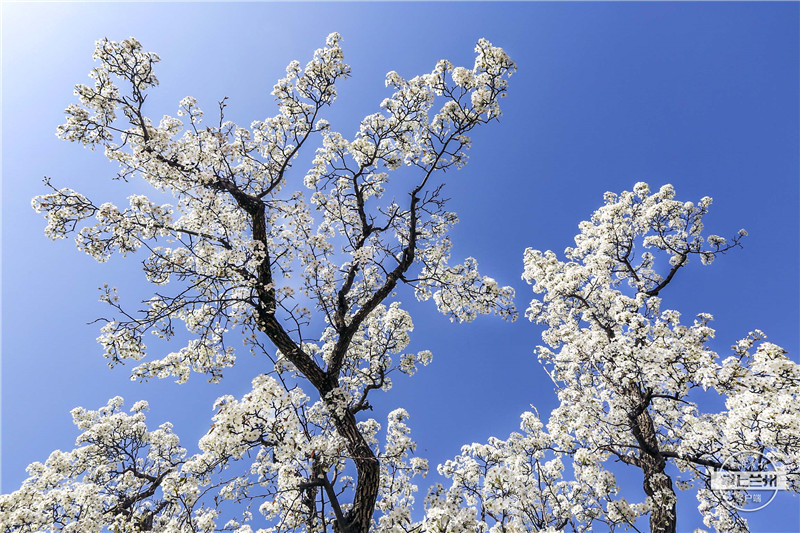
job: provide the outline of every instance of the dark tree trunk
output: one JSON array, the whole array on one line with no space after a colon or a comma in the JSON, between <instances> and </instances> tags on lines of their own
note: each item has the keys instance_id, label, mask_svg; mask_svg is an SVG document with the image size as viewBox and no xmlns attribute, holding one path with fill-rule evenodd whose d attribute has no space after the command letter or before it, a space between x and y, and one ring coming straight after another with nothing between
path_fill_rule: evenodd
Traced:
<instances>
[{"instance_id":1,"label":"dark tree trunk","mask_svg":"<svg viewBox=\"0 0 800 533\"><path fill-rule=\"evenodd\" d=\"M675 496L671 478L664 473L663 459L660 464L648 456L644 456L642 461L644 476L643 486L647 495L651 497L657 493L664 494L671 501L665 502L658 497L653 501L653 506L650 517L650 533L676 533L676 515Z\"/></svg>"},{"instance_id":2,"label":"dark tree trunk","mask_svg":"<svg viewBox=\"0 0 800 533\"><path fill-rule=\"evenodd\" d=\"M346 530L342 533L368 533L373 515L379 489L380 463L374 453L358 430L355 417L347 410L343 415L335 417L334 422L338 433L346 439L348 451L355 464L358 475L352 509L345 516Z\"/></svg>"},{"instance_id":3,"label":"dark tree trunk","mask_svg":"<svg viewBox=\"0 0 800 533\"><path fill-rule=\"evenodd\" d=\"M646 409L635 418L635 429L634 433L638 433L637 438L644 444L640 459L640 463L644 476L643 488L646 494L652 498L653 505L650 516L650 533L676 533L676 514L675 495L672 480L665 472L666 460L660 453L653 423L648 411Z\"/></svg>"}]
</instances>

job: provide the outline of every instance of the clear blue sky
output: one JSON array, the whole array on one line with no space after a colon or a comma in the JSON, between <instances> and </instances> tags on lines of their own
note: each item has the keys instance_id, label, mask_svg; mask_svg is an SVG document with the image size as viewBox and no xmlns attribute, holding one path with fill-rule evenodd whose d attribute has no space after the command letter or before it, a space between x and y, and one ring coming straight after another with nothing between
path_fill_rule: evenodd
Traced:
<instances>
[{"instance_id":1,"label":"clear blue sky","mask_svg":"<svg viewBox=\"0 0 800 533\"><path fill-rule=\"evenodd\" d=\"M389 69L410 76L429 71L440 57L471 66L475 41L483 36L506 49L520 68L512 78L502 121L477 131L468 167L449 177L448 193L462 221L455 231L454 257L476 256L484 273L517 288L517 306L524 310L532 293L520 278L525 247L562 251L571 244L579 222L601 205L603 192L630 189L636 181L674 185L680 198L694 201L707 194L716 199L706 223L710 232L728 235L743 227L750 231L743 247L707 267L691 266L665 296L665 304L689 316L702 311L716 315L716 348L724 355L732 343L758 327L798 359L798 144L798 3L441 3L119 4L5 3L2 8L2 491L12 491L25 478L24 467L56 448L70 449L76 435L68 412L74 405L96 408L115 395L151 401L150 423L172 422L189 450L208 429L213 399L223 394L242 395L259 366L245 357L220 385L210 386L196 375L183 387L167 381L131 384L125 368L109 370L95 341L99 328L85 324L109 311L97 301L102 283L116 284L127 302L150 296L135 257L99 265L77 251L71 241L51 242L43 236L43 220L30 209L30 198L43 192L41 177L52 176L54 184L113 198L145 190L140 184L125 190L108 179L116 170L99 154L56 139L54 131L72 97L73 84L87 82L94 40L106 36L116 41L133 35L162 57L157 74L162 83L148 100L151 117L174 113L182 96L194 95L209 112L224 95L229 97L228 117L244 124L276 113L269 92L292 58L305 62L331 31L339 31L354 76L339 86L340 98L330 116L332 127L349 136L387 94L382 79ZM435 465L457 454L461 445L517 430L519 413L534 403L544 415L555 405L554 389L533 354L542 330L523 319L512 325L491 317L456 326L408 294L402 299L416 322L412 347L434 351L434 363L376 400L379 422L393 407L406 406L421 455ZM798 530L798 499L784 498L749 516L755 532ZM699 526L694 493L682 495L678 527L683 531ZM639 477L625 481L639 488Z\"/></svg>"}]
</instances>

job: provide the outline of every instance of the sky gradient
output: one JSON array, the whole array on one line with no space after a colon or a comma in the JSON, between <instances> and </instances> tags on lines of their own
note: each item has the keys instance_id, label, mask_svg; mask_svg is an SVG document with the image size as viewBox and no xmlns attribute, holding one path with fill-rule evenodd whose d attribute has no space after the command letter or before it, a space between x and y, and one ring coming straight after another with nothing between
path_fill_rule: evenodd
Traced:
<instances>
[{"instance_id":1,"label":"sky gradient","mask_svg":"<svg viewBox=\"0 0 800 533\"><path fill-rule=\"evenodd\" d=\"M686 318L703 311L714 315L717 334L713 347L724 357L730 345L758 327L798 361L800 310L798 188L799 4L794 2L630 3L399 3L290 3L4 4L2 8L2 388L1 491L13 491L25 477L25 465L44 460L53 448L72 449L76 434L68 410L77 405L95 409L119 393L130 407L138 398L151 401L150 424L170 421L190 452L209 427L213 400L224 394L242 395L262 363L242 357L220 385L209 385L197 374L181 387L168 380L132 384L124 367L109 371L96 340L99 326L86 324L109 311L97 299L103 282L118 286L123 300L132 304L150 294L135 256L99 264L76 250L73 241L50 242L43 234L44 220L30 209L31 197L43 193L42 176L100 199L147 192L142 182L126 185L110 180L116 170L102 156L54 137L75 83L87 83L95 39L135 37L162 58L156 73L161 83L148 100L150 117L174 114L180 99L191 94L210 113L222 97L229 97L226 117L243 125L276 113L270 91L290 60L306 62L330 32L338 31L353 77L338 85L340 98L325 118L348 138L389 93L382 80L390 69L408 77L430 71L439 58L472 67L474 44L481 36L504 48L517 64L499 122L476 130L468 166L448 177L447 193L462 222L453 231L453 259L475 256L483 273L517 289L516 306L523 312L533 295L522 279L522 252L528 247L559 252L571 244L579 223L601 205L603 192L629 190L639 180L656 188L672 182L681 200L715 199L705 224L709 233L731 236L741 227L750 232L743 245L705 268L694 262L664 295L664 307L678 309ZM511 324L485 316L470 324L454 324L408 292L401 299L416 323L409 350L431 349L434 362L411 379L398 379L391 393L374 397L378 421L394 408L404 406L420 453L433 467L457 454L462 444L504 437L518 428L519 414L533 404L545 418L556 402L552 384L533 353L543 330L524 319ZM764 510L748 515L754 531L799 531L798 499L782 496ZM691 490L679 499L679 531L701 526ZM428 485L438 479L434 475L420 482L419 508ZM293 176L301 179L307 159L299 159ZM634 473L622 482L639 489L641 481Z\"/></svg>"}]
</instances>

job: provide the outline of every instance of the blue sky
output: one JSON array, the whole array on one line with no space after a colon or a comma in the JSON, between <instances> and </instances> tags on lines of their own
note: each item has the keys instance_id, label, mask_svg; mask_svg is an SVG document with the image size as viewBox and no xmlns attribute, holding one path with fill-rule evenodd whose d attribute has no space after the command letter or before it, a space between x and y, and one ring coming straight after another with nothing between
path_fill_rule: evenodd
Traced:
<instances>
[{"instance_id":1,"label":"blue sky","mask_svg":"<svg viewBox=\"0 0 800 533\"><path fill-rule=\"evenodd\" d=\"M30 198L43 192L42 176L52 176L54 184L113 198L146 190L139 184L125 190L109 179L116 171L101 155L56 139L54 131L72 97L73 84L87 82L94 40L106 36L116 41L133 35L162 57L157 74L161 82L148 101L153 117L174 113L182 96L194 95L208 111L228 95L227 117L244 124L276 113L269 92L292 58L306 62L328 33L338 30L353 77L339 86L340 99L329 115L333 128L351 136L362 116L374 112L387 93L382 80L390 69L409 76L429 71L440 57L471 67L474 43L482 36L505 49L517 63L501 121L476 131L468 167L448 177L447 191L461 220L454 232L454 258L476 257L484 273L517 288L517 306L524 311L533 293L520 278L524 248L562 250L571 244L579 222L601 205L603 192L629 190L635 182L673 183L680 199L695 201L706 194L715 198L706 226L709 232L730 236L743 226L750 233L743 246L708 267L690 266L664 298L664 304L689 316L702 311L715 315L716 349L724 355L732 343L757 327L798 359L798 243L798 86L798 4L793 2L629 3L291 3L3 4L2 39L2 491L12 491L24 478L27 463L45 459L53 448L71 449L76 435L68 411L77 405L95 409L115 395L151 401L151 423L171 420L188 448L209 429L212 400L223 394L242 395L259 365L245 358L218 386L207 385L198 375L181 387L167 381L132 384L124 367L109 371L95 341L99 327L85 324L108 312L97 300L104 281L117 286L130 304L149 295L135 258L98 265L67 241L53 243L43 236L44 221L30 209ZM420 454L435 465L457 454L461 445L517 430L519 414L532 403L545 415L556 404L552 385L533 354L542 330L524 319L510 325L492 317L456 326L408 293L402 299L416 321L412 347L433 351L434 363L376 400L376 419L398 406L407 407ZM798 499L785 497L749 517L755 531L798 530ZM699 526L693 493L681 498L679 530Z\"/></svg>"}]
</instances>

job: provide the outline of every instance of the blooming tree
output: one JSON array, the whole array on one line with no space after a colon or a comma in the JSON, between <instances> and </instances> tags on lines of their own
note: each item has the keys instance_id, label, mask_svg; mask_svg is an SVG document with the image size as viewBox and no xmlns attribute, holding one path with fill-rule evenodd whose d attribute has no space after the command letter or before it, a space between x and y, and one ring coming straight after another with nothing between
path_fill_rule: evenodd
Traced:
<instances>
[{"instance_id":1,"label":"blooming tree","mask_svg":"<svg viewBox=\"0 0 800 533\"><path fill-rule=\"evenodd\" d=\"M131 363L133 379L172 378L183 384L194 371L217 383L235 362L234 339L263 360L263 373L253 378L251 391L240 398L225 395L217 400L211 430L199 441L199 452L190 456L167 423L154 430L145 425L146 402L138 402L127 412L118 396L96 412L77 408L71 412L81 433L74 451L53 453L45 462L29 466L30 477L17 492L0 497L0 519L5 531L251 531L254 520L268 525L260 531L401 531L412 528L410 511L416 489L410 478L428 471L426 461L415 456L404 409L390 413L383 443L378 439L380 423L366 416L372 394L391 389L393 372L411 374L431 360L431 352L407 353L413 322L395 292L407 284L419 300L433 299L439 310L454 320L470 321L479 313L514 319L513 290L479 274L474 259L452 264L448 231L457 221L442 193L444 172L464 166L471 130L500 116L499 100L515 67L504 51L480 39L472 69L439 60L432 72L408 80L391 71L385 81L394 93L380 104L381 111L366 117L351 140L333 130L322 114L337 96L337 83L350 75L335 32L304 67L294 60L272 90L279 114L243 127L225 119L223 100L213 121L207 121L194 97L183 98L176 115L156 121L147 117L147 96L158 82L154 70L159 58L134 40L97 42L92 85L76 85L77 103L69 106L58 136L96 150L120 165L119 179L144 179L155 191L149 196L131 195L127 206L98 202L74 190L53 186L32 205L47 218L46 234L55 240L74 235L78 248L100 261L144 249L143 270L155 289L141 312L132 312L107 285L102 298L117 314L104 322L99 339L111 367ZM145 336L172 339L181 323L190 334L186 346L165 355L148 352ZM293 161L305 144L318 144L311 168L302 176L292 172Z\"/></svg>"},{"instance_id":2,"label":"blooming tree","mask_svg":"<svg viewBox=\"0 0 800 533\"><path fill-rule=\"evenodd\" d=\"M224 118L225 99L209 123L194 98L184 97L176 114L154 122L145 111L158 57L133 40L97 42L92 86L79 85L58 136L104 152L118 166L121 181L141 179L155 189L151 195L131 194L127 206L97 202L74 190L52 186L32 203L47 218L46 234L55 240L74 235L78 247L98 261L144 249L143 271L155 290L136 313L107 285L101 294L116 316L103 320L99 341L111 366L131 364L132 379L171 378L182 384L195 372L216 383L236 361L238 343L264 363L248 394L218 397L210 430L190 454L167 423L153 430L146 425L147 402L136 402L129 411L118 396L96 411L77 408L71 412L80 433L73 451L54 451L44 463L33 463L20 490L0 497L0 524L5 532L60 531L267 532L517 532L636 528L647 517L652 533L676 532L676 489L696 488L706 526L723 532L747 531L747 522L736 509L742 493L710 490L713 472L743 467L734 458L755 455L785 468L790 491L800 491L800 368L758 330L738 343L724 360L710 348L712 316L701 313L688 325L678 311L662 308L662 296L691 259L706 264L740 244L744 230L729 240L702 232L711 199L680 203L669 185L654 193L643 182L621 195L606 193L605 204L586 222L562 261L551 251L526 250L524 278L538 295L526 315L546 328L537 351L557 389L560 403L545 425L535 411L522 414L521 433L464 446L460 455L438 467L450 486L435 485L426 497L424 518L412 516L417 476L427 474L427 462L416 455L405 409L392 410L384 428L368 414L371 396L390 389L396 373L411 375L432 360L430 351L407 351L414 323L398 298L404 286L454 320L469 321L483 313L514 320L513 290L479 274L474 258L452 264L448 231L457 221L443 194L443 173L464 166L472 128L496 119L514 64L501 49L479 40L471 70L440 60L432 72L408 80L391 71L385 80L392 93L348 140L322 117L337 95L336 83L350 75L336 33L304 68L294 60L273 89L279 113L243 128ZM644 494L621 492L609 460L639 470ZM144 338L186 339L185 346L166 354L149 352ZM300 178L291 167L305 144L317 147L310 169ZM725 409L710 413L703 396L724 397Z\"/></svg>"},{"instance_id":3,"label":"blooming tree","mask_svg":"<svg viewBox=\"0 0 800 533\"><path fill-rule=\"evenodd\" d=\"M703 236L703 220L712 202L707 196L697 203L677 201L671 185L653 193L645 183L637 183L632 192L606 193L605 204L580 226L580 233L562 261L552 251L525 250L523 277L540 297L532 301L526 315L546 327L538 354L556 386L560 403L545 426L534 411L522 415L521 434L463 447L462 454L439 468L453 482L447 490L441 487L431 494L428 531L514 531L614 529L636 527L637 518L648 516L652 533L676 532L676 489L696 488L704 524L720 532L748 532L746 521L740 513L744 492L711 490L712 471L745 469L748 457L783 466L789 491L800 492L800 366L789 359L782 348L764 341L765 335L757 330L733 346L733 355L723 359L708 346L714 335L709 314L700 314L688 324L682 323L680 312L662 307L662 296L693 257L705 264L739 244L746 233L743 229L729 241L717 235ZM610 459L641 471L645 500L631 503L622 492L607 464ZM708 413L702 398L708 395L724 397L726 409Z\"/></svg>"}]
</instances>

